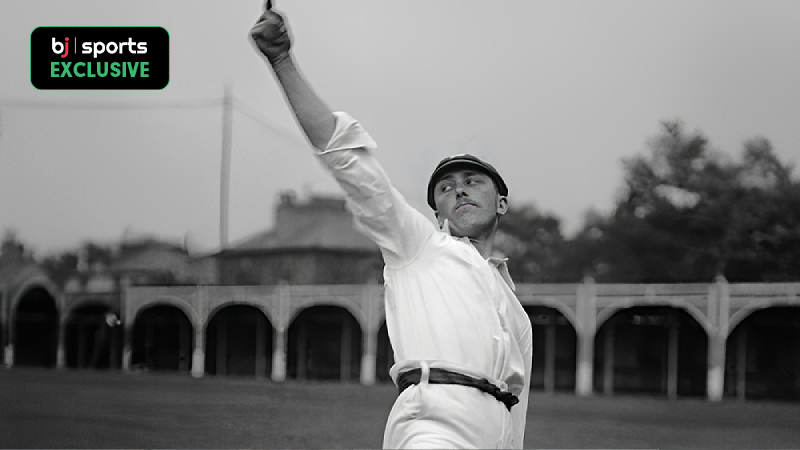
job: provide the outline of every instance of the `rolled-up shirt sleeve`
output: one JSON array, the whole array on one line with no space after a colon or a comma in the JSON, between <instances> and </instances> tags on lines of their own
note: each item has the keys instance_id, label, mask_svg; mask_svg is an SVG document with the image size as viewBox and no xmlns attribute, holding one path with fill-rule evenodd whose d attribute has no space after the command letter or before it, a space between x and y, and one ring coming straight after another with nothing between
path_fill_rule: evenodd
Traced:
<instances>
[{"instance_id":1,"label":"rolled-up shirt sleeve","mask_svg":"<svg viewBox=\"0 0 800 450\"><path fill-rule=\"evenodd\" d=\"M376 143L356 120L346 113L336 111L336 128L325 150L317 153L317 157L325 168L330 171L345 193L347 206L354 217L356 228L376 243L381 250L385 263L389 266L402 266L414 258L435 229L432 222L408 204L402 195L394 188L385 172L373 154L377 147Z\"/></svg>"}]
</instances>

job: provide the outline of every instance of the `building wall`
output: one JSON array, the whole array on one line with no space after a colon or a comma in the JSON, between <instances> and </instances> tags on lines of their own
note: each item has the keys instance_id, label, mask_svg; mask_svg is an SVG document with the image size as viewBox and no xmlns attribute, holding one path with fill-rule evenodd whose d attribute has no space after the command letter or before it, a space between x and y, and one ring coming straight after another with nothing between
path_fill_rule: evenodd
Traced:
<instances>
[{"instance_id":1,"label":"building wall","mask_svg":"<svg viewBox=\"0 0 800 450\"><path fill-rule=\"evenodd\" d=\"M378 252L319 250L297 250L293 251L279 251L263 254L251 253L229 255L219 258L219 280L221 285L274 285L284 282L295 285L336 284L358 284L372 282L382 282L383 262Z\"/></svg>"},{"instance_id":2,"label":"building wall","mask_svg":"<svg viewBox=\"0 0 800 450\"><path fill-rule=\"evenodd\" d=\"M534 360L535 387L550 390L574 389L577 394L637 392L673 397L706 395L714 401L726 397L800 400L800 355L795 351L800 340L800 283L728 284L720 279L711 285L595 285L590 282L574 285L518 285L518 297L531 316L538 353ZM143 364L154 357L153 369L176 368L202 376L205 367L204 348L224 348L213 342L208 327L218 310L244 304L263 320L254 328L258 341L243 338L249 347L228 346L230 369L239 361L257 361L260 373L279 381L287 377L287 361L309 361L307 376L313 376L314 345L322 345L312 326L293 329L301 316L311 323L324 323L335 334L340 333L340 363L336 372L368 383L379 381L392 352L379 344L383 327L383 288L378 284L330 285L224 286L127 286L121 291L122 312L95 294L63 294L53 290L48 315L32 309L43 290L39 281L33 280L18 289L3 291L0 327L6 346L3 357L9 367L17 361L52 366L54 341L43 358L35 359L26 327L52 324L48 335L58 339L56 366L73 365L81 367L135 368L137 361L133 354L139 348ZM332 306L343 313L332 322L321 311ZM260 349L257 358L246 353L250 347ZM239 342L234 334L228 333L228 344ZM163 336L170 336L173 349L167 348ZM108 322L114 319L121 313L121 323ZM319 317L303 313L316 310ZM90 347L81 347L81 337Z\"/></svg>"},{"instance_id":3,"label":"building wall","mask_svg":"<svg viewBox=\"0 0 800 450\"><path fill-rule=\"evenodd\" d=\"M739 323L746 323L754 311L786 307L790 309L779 317L800 316L799 284L728 284L723 279L711 284L641 285L595 285L590 279L578 285L517 285L520 302L529 310L534 327L545 326L538 334L543 355L538 383L548 390L573 386L578 395L589 395L598 390L610 395L618 391L649 393L671 397L704 395L717 402L725 395L736 395L743 398L753 394L756 387L764 384L758 379L782 380L774 398L792 399L800 395L800 388L771 372L769 367L741 365L736 369L737 385L733 391L724 390L726 374L725 354L731 351L730 331ZM139 311L150 306L167 304L186 315L195 334L192 373L198 376L203 374L206 325L213 311L235 304L253 305L264 314L273 329L272 378L279 382L287 377L287 361L304 361L313 357L308 351L312 335L295 336L295 344L287 346L295 319L318 306L335 306L351 314L357 326L341 332L342 350L360 335L362 354L341 356L343 369L360 360L360 378L364 384L375 383L377 363L388 358L379 354L379 331L384 319L381 285L326 285L304 286L284 284L276 286L152 287L132 287L126 293L126 326L133 326ZM791 377L800 375L798 356L791 350L800 332L790 322L781 322L787 344L780 356ZM758 340L745 338L747 361L758 360L759 355L775 353L773 348L754 348ZM574 376L568 376L565 371L574 370Z\"/></svg>"}]
</instances>

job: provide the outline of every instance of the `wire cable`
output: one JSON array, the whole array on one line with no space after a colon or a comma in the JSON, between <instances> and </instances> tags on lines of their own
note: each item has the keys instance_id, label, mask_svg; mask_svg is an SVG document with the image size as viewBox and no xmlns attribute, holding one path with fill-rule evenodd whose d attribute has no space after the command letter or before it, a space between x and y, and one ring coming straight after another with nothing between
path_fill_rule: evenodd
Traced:
<instances>
[{"instance_id":1,"label":"wire cable","mask_svg":"<svg viewBox=\"0 0 800 450\"><path fill-rule=\"evenodd\" d=\"M192 109L219 108L223 107L224 99L206 99L136 102L130 101L102 102L78 101L47 101L16 99L0 99L0 109L63 109L96 110L131 110L154 109ZM233 106L235 110L283 138L294 144L307 148L308 143L289 131L262 115L254 108L239 100L233 96Z\"/></svg>"},{"instance_id":2,"label":"wire cable","mask_svg":"<svg viewBox=\"0 0 800 450\"><path fill-rule=\"evenodd\" d=\"M2 99L0 102L0 108L37 109L92 109L115 110L146 109L192 109L221 107L221 99L181 100L170 101L132 102L99 102L77 101L44 101L13 99Z\"/></svg>"},{"instance_id":3,"label":"wire cable","mask_svg":"<svg viewBox=\"0 0 800 450\"><path fill-rule=\"evenodd\" d=\"M306 148L310 145L301 139L296 135L258 113L255 109L244 103L234 97L234 109L259 124L278 134L289 141L302 147Z\"/></svg>"}]
</instances>

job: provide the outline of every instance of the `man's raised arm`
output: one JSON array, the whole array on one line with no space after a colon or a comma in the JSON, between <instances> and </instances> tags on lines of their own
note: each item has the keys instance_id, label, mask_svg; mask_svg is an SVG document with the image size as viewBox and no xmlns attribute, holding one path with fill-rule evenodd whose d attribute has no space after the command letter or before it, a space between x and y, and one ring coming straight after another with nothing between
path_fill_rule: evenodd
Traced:
<instances>
[{"instance_id":1,"label":"man's raised arm","mask_svg":"<svg viewBox=\"0 0 800 450\"><path fill-rule=\"evenodd\" d=\"M318 159L331 173L345 192L350 210L357 222L357 228L380 246L385 262L399 266L418 253L420 247L434 230L433 224L419 212L413 209L394 188L375 157L368 150L376 148L376 144L356 120L346 114L336 114L319 98L294 64L290 51L291 42L282 17L271 9L271 2L267 1L265 11L249 34L255 45L270 64L299 123L312 145L320 151L317 155Z\"/></svg>"},{"instance_id":2,"label":"man's raised arm","mask_svg":"<svg viewBox=\"0 0 800 450\"><path fill-rule=\"evenodd\" d=\"M331 109L322 101L297 68L290 52L291 42L283 17L272 10L271 0L267 0L264 12L250 32L250 36L258 49L265 57L271 66L296 117L301 127L312 145L319 150L324 150L328 143L335 129L336 121Z\"/></svg>"}]
</instances>

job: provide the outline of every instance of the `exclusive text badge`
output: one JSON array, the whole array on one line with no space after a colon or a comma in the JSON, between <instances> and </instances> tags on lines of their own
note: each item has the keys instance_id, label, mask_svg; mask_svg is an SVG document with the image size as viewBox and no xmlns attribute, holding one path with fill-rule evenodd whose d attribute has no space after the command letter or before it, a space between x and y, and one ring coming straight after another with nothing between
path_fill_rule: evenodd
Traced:
<instances>
[{"instance_id":1,"label":"exclusive text badge","mask_svg":"<svg viewBox=\"0 0 800 450\"><path fill-rule=\"evenodd\" d=\"M169 36L166 30L160 27L37 27L31 34L31 82L37 89L163 89L169 83Z\"/></svg>"}]
</instances>

